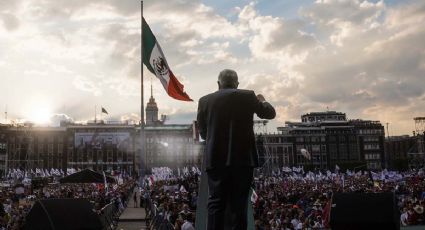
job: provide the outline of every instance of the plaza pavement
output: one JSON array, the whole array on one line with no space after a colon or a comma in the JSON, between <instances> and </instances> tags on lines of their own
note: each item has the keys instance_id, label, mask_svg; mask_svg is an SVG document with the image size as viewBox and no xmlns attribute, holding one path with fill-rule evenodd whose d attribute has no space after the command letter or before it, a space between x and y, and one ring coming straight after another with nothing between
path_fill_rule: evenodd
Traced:
<instances>
[{"instance_id":1,"label":"plaza pavement","mask_svg":"<svg viewBox=\"0 0 425 230\"><path fill-rule=\"evenodd\" d=\"M133 192L126 208L119 218L118 223L117 230L143 230L148 229L146 226L146 220L145 222L146 215L145 208L139 206L138 204L136 208L134 206L133 196ZM137 203L140 204L140 202Z\"/></svg>"}]
</instances>

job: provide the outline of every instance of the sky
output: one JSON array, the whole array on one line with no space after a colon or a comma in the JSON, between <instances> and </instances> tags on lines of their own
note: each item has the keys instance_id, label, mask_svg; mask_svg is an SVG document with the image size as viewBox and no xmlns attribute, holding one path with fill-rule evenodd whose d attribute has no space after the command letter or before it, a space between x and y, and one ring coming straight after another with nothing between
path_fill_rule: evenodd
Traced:
<instances>
[{"instance_id":1,"label":"sky","mask_svg":"<svg viewBox=\"0 0 425 230\"><path fill-rule=\"evenodd\" d=\"M143 14L160 44L172 70L195 102L181 102L168 97L158 79L144 68L146 101L150 96L150 83L161 113L169 116L167 123L190 123L196 119L197 100L201 97L216 90L218 73L225 68L237 70L241 88L250 89L262 94L277 109L277 117L266 127L270 133L287 121L299 121L301 115L309 112L332 110L346 113L349 119L377 120L389 125L389 135L413 134L415 117L425 115L425 0L388 1L382 0L256 0L206 0L146 0L143 5ZM128 0L0 0L0 111L7 111L8 121L0 115L0 123L15 121L34 121L43 125L57 125L60 120L83 122L94 119L96 107L98 120L101 106L109 112L101 117L109 121L140 120L140 1Z\"/></svg>"}]
</instances>

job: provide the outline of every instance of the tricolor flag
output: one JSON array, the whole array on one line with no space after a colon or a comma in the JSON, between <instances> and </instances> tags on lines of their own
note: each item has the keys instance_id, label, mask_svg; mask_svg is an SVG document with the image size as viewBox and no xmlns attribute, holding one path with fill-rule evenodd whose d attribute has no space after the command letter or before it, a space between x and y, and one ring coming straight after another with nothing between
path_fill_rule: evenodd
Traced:
<instances>
[{"instance_id":1,"label":"tricolor flag","mask_svg":"<svg viewBox=\"0 0 425 230\"><path fill-rule=\"evenodd\" d=\"M143 62L146 66L148 70L154 74L161 82L166 91L169 96L178 100L187 101L193 101L184 91L184 87L176 78L169 67L161 48L154 35L143 17L142 33L143 57Z\"/></svg>"},{"instance_id":2,"label":"tricolor flag","mask_svg":"<svg viewBox=\"0 0 425 230\"><path fill-rule=\"evenodd\" d=\"M103 113L108 114L107 110L105 108L101 107L102 114Z\"/></svg>"}]
</instances>

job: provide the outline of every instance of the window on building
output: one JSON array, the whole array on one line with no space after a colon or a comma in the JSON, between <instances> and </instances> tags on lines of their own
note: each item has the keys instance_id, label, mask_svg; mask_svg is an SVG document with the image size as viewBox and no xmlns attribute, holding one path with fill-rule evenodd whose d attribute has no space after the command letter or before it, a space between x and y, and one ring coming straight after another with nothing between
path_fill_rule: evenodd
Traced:
<instances>
[{"instance_id":1,"label":"window on building","mask_svg":"<svg viewBox=\"0 0 425 230\"><path fill-rule=\"evenodd\" d=\"M379 136L367 136L362 139L366 142L378 142L379 140Z\"/></svg>"},{"instance_id":2,"label":"window on building","mask_svg":"<svg viewBox=\"0 0 425 230\"><path fill-rule=\"evenodd\" d=\"M93 160L93 150L88 150L87 155L87 160L88 162L92 162Z\"/></svg>"},{"instance_id":3,"label":"window on building","mask_svg":"<svg viewBox=\"0 0 425 230\"><path fill-rule=\"evenodd\" d=\"M66 161L71 162L73 161L73 150L69 150L67 156L68 160Z\"/></svg>"},{"instance_id":4,"label":"window on building","mask_svg":"<svg viewBox=\"0 0 425 230\"><path fill-rule=\"evenodd\" d=\"M336 136L329 136L329 141L332 142L336 142Z\"/></svg>"},{"instance_id":5,"label":"window on building","mask_svg":"<svg viewBox=\"0 0 425 230\"><path fill-rule=\"evenodd\" d=\"M329 144L329 148L330 158L333 159L337 159L337 145L335 144Z\"/></svg>"},{"instance_id":6,"label":"window on building","mask_svg":"<svg viewBox=\"0 0 425 230\"><path fill-rule=\"evenodd\" d=\"M348 159L347 145L345 144L339 144L339 155L340 159Z\"/></svg>"},{"instance_id":7,"label":"window on building","mask_svg":"<svg viewBox=\"0 0 425 230\"><path fill-rule=\"evenodd\" d=\"M306 147L303 145L296 145L296 149L297 153L300 153L301 149L304 149Z\"/></svg>"},{"instance_id":8,"label":"window on building","mask_svg":"<svg viewBox=\"0 0 425 230\"><path fill-rule=\"evenodd\" d=\"M53 143L49 143L48 146L48 155L52 155L53 153Z\"/></svg>"},{"instance_id":9,"label":"window on building","mask_svg":"<svg viewBox=\"0 0 425 230\"><path fill-rule=\"evenodd\" d=\"M282 146L278 146L277 149L277 153L279 154L283 153L283 147Z\"/></svg>"},{"instance_id":10,"label":"window on building","mask_svg":"<svg viewBox=\"0 0 425 230\"><path fill-rule=\"evenodd\" d=\"M58 153L61 154L63 153L63 143L59 143L58 146Z\"/></svg>"},{"instance_id":11,"label":"window on building","mask_svg":"<svg viewBox=\"0 0 425 230\"><path fill-rule=\"evenodd\" d=\"M113 160L113 151L111 150L107 150L107 160L108 162L112 162Z\"/></svg>"},{"instance_id":12,"label":"window on building","mask_svg":"<svg viewBox=\"0 0 425 230\"><path fill-rule=\"evenodd\" d=\"M367 150L376 150L380 149L380 148L379 144L375 143L367 143L369 144L364 144L364 149Z\"/></svg>"}]
</instances>

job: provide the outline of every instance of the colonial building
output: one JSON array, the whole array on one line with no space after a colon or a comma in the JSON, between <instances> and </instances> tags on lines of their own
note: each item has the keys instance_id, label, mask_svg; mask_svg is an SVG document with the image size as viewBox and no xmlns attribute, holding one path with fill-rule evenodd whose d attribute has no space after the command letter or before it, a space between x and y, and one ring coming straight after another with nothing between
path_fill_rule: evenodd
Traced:
<instances>
[{"instance_id":1,"label":"colonial building","mask_svg":"<svg viewBox=\"0 0 425 230\"><path fill-rule=\"evenodd\" d=\"M158 120L158 108L152 94L146 107L146 116L144 153L142 156L140 126L114 122L109 124L102 121L93 123L81 124L68 123L62 122L60 127L36 127L30 124L14 125L0 125L0 176L5 174L8 169L15 169L28 170L57 168L66 171L67 168L89 168L100 171L109 171L113 170L131 172L129 173L140 172L140 167L148 170L152 167L167 166L173 168L200 164L200 147L195 122L191 124L164 124L165 119Z\"/></svg>"},{"instance_id":2,"label":"colonial building","mask_svg":"<svg viewBox=\"0 0 425 230\"><path fill-rule=\"evenodd\" d=\"M258 134L256 137L258 156L259 154L259 162L260 166L265 167L270 171L275 169L294 165L293 142L293 137L279 133L272 134Z\"/></svg>"},{"instance_id":3,"label":"colonial building","mask_svg":"<svg viewBox=\"0 0 425 230\"><path fill-rule=\"evenodd\" d=\"M362 168L377 169L382 167L384 163L384 128L380 122L375 121L353 120L347 120L346 114L333 111L315 112L306 114L301 116L301 122L286 122L284 127L277 127L281 138L286 138L288 144L292 141L292 156L288 156L290 166L304 166L308 168L333 169L337 165L344 168Z\"/></svg>"},{"instance_id":4,"label":"colonial building","mask_svg":"<svg viewBox=\"0 0 425 230\"><path fill-rule=\"evenodd\" d=\"M146 169L164 166L172 168L182 167L188 165L192 165L199 164L200 148L199 148L196 124L194 121L192 124L165 124L165 116L163 115L160 120L158 117L158 107L153 96L152 87L151 85L151 96L145 110L146 110L146 125L144 129L146 137L146 146L144 160L144 165Z\"/></svg>"},{"instance_id":5,"label":"colonial building","mask_svg":"<svg viewBox=\"0 0 425 230\"><path fill-rule=\"evenodd\" d=\"M7 136L5 130L6 130L8 126L0 124L0 178L5 174L7 166L7 145L8 147L7 140Z\"/></svg>"},{"instance_id":6,"label":"colonial building","mask_svg":"<svg viewBox=\"0 0 425 230\"><path fill-rule=\"evenodd\" d=\"M417 148L417 137L408 136L407 134L403 136L392 136L385 139L385 155L387 163L388 168L392 169L401 170L406 170L408 167L408 156L409 152L414 152Z\"/></svg>"},{"instance_id":7,"label":"colonial building","mask_svg":"<svg viewBox=\"0 0 425 230\"><path fill-rule=\"evenodd\" d=\"M151 96L145 110L146 122L146 126L153 126L162 125L164 122L164 118L163 120L159 120L158 117L158 112L159 110L156 102L154 96L153 98L153 93L152 84L151 87Z\"/></svg>"},{"instance_id":8,"label":"colonial building","mask_svg":"<svg viewBox=\"0 0 425 230\"><path fill-rule=\"evenodd\" d=\"M135 127L124 124L120 125L94 124L81 125L75 124L64 123L59 127L35 127L29 124L25 125L12 126L8 126L0 131L0 141L2 146L6 145L6 160L4 169L16 169L18 168L23 170L48 169L54 168L66 170L66 168L90 168L96 170L118 170L132 172L135 168L135 164L136 160L134 138L136 135L136 131Z\"/></svg>"},{"instance_id":9,"label":"colonial building","mask_svg":"<svg viewBox=\"0 0 425 230\"><path fill-rule=\"evenodd\" d=\"M145 127L146 135L146 168L166 166L166 167L175 168L190 165L199 165L200 161L200 148L197 139L194 135L195 131L195 124L181 125L176 124L172 125L163 124L165 125L147 126Z\"/></svg>"},{"instance_id":10,"label":"colonial building","mask_svg":"<svg viewBox=\"0 0 425 230\"><path fill-rule=\"evenodd\" d=\"M138 133L135 126L131 126L124 124L89 124L85 125L80 125L70 124L66 126L67 134L67 155L66 161L68 167L77 168L90 168L94 170L123 170L128 172L137 171L138 165L135 163L140 161L137 151L138 143L137 141Z\"/></svg>"}]
</instances>

